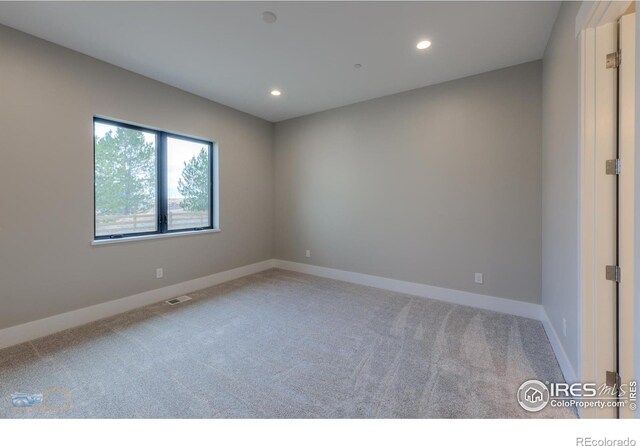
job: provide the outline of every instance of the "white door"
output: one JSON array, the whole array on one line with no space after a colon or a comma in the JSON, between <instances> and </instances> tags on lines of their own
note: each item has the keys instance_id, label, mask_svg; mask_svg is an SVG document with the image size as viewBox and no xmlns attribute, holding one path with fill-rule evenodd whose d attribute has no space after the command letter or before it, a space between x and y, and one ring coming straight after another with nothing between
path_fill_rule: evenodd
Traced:
<instances>
[{"instance_id":1,"label":"white door","mask_svg":"<svg viewBox=\"0 0 640 446\"><path fill-rule=\"evenodd\" d=\"M621 167L619 178L619 259L621 270L621 280L619 286L619 369L622 384L627 383L634 378L634 282L634 180L635 152L634 147L635 97L636 13L623 16L620 21L619 42L621 61L619 68L619 127L618 148ZM634 413L626 406L620 413L620 417L634 417Z\"/></svg>"},{"instance_id":2,"label":"white door","mask_svg":"<svg viewBox=\"0 0 640 446\"><path fill-rule=\"evenodd\" d=\"M594 290L592 327L582 334L591 337L593 369L584 371L583 380L603 384L607 383L607 372L619 373L622 385L634 378L633 344L634 326L634 193L635 53L635 14L629 14L621 17L619 23L611 23L597 27L595 31L592 58L595 70L595 84L593 102L597 117L594 128L592 188L595 199L593 228ZM618 414L615 408L583 411L582 416L592 417L615 418ZM605 272L608 265L618 265L620 269L619 283L606 277ZM620 49L621 60L617 68L606 67L607 55L615 53ZM620 173L616 175L606 171L607 161L620 159ZM634 415L627 407L620 411L620 417L630 417Z\"/></svg>"},{"instance_id":3,"label":"white door","mask_svg":"<svg viewBox=\"0 0 640 446\"><path fill-rule=\"evenodd\" d=\"M633 379L634 287L634 145L635 95L634 91L635 75L635 14L622 16L619 22L600 26L595 29L595 104L596 116L594 140L595 144L593 181L594 185L595 206L594 237L595 284L593 331L587 335L593 336L593 359L594 369L591 375L598 385L607 383L607 372L619 373L622 385ZM587 410L584 416L608 418L635 416L628 406L618 412L615 408ZM619 67L607 67L607 55L618 52L619 48L621 57ZM606 171L607 160L620 160L620 173L616 175ZM608 265L620 266L619 282L604 274Z\"/></svg>"},{"instance_id":4,"label":"white door","mask_svg":"<svg viewBox=\"0 0 640 446\"><path fill-rule=\"evenodd\" d=\"M616 52L618 47L618 23L610 23L595 28L595 107L597 119L595 125L595 156L594 187L596 213L594 225L595 239L594 253L595 263L595 291L593 335L594 339L594 363L593 378L600 385L605 384L607 371L617 371L616 347L617 343L617 326L616 315L617 283L605 277L606 266L617 265L617 176L607 174L605 168L607 161L617 158L617 85L618 76L617 69L606 68L607 55ZM616 409L593 410L588 416L608 418L616 418Z\"/></svg>"},{"instance_id":5,"label":"white door","mask_svg":"<svg viewBox=\"0 0 640 446\"><path fill-rule=\"evenodd\" d=\"M584 16L578 25L580 29L580 179L580 358L578 374L581 382L602 385L608 382L626 385L640 373L640 353L634 359L634 337L640 352L640 304L634 305L635 295L640 299L640 288L635 292L635 270L640 273L640 253L640 183L635 182L635 171L640 172L640 155L635 156L635 105L636 25L635 2L584 2L581 12ZM582 408L579 413L583 417L597 417L608 418L633 416L630 410ZM606 278L605 274L607 265L619 266L621 276L613 281ZM607 172L605 167L610 159L620 161L620 172ZM620 48L621 58L616 57ZM640 409L635 412L640 416Z\"/></svg>"}]
</instances>

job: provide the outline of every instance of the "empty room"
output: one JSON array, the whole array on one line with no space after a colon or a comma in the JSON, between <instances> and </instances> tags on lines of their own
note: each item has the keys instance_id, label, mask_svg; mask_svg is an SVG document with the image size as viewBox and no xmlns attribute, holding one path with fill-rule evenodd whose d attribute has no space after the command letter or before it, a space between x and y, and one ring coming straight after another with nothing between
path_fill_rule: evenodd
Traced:
<instances>
[{"instance_id":1,"label":"empty room","mask_svg":"<svg viewBox=\"0 0 640 446\"><path fill-rule=\"evenodd\" d=\"M567 444L587 444L600 438L636 444L636 417L636 381L640 365L640 291L633 278L640 267L640 192L638 147L636 2L632 1L568 2L555 1L343 2L2 1L0 15L0 430L15 434L14 443L46 419L58 419L68 436L96 435L90 423L108 419L145 441L168 442L187 418L207 421L175 442L217 427L256 442L288 434L298 444L294 426L306 429L306 437L387 443L430 430L469 445L479 435L491 435L492 444L512 444L525 428L528 442L552 441L554 429L564 430ZM564 420L545 431L540 423L551 418ZM139 421L164 419L142 429Z\"/></svg>"}]
</instances>

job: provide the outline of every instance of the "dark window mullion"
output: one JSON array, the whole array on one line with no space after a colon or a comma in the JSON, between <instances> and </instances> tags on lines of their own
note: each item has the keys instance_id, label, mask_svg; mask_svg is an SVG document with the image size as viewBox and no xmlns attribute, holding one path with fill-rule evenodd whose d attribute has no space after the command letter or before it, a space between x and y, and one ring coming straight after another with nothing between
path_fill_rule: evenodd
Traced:
<instances>
[{"instance_id":1,"label":"dark window mullion","mask_svg":"<svg viewBox=\"0 0 640 446\"><path fill-rule=\"evenodd\" d=\"M214 172L214 153L213 143L208 143L209 149L209 170L208 174L209 186L209 223L208 228L214 228L215 225L214 220L214 196L214 180L213 176Z\"/></svg>"},{"instance_id":2,"label":"dark window mullion","mask_svg":"<svg viewBox=\"0 0 640 446\"><path fill-rule=\"evenodd\" d=\"M167 134L164 132L158 132L159 145L158 146L158 218L159 222L158 231L165 234L168 230L168 202L167 179Z\"/></svg>"}]
</instances>

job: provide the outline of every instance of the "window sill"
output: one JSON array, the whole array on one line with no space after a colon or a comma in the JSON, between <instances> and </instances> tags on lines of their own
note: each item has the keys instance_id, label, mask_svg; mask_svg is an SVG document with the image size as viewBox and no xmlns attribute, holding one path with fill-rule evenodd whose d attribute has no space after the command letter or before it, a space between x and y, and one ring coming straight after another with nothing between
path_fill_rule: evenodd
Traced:
<instances>
[{"instance_id":1,"label":"window sill","mask_svg":"<svg viewBox=\"0 0 640 446\"><path fill-rule=\"evenodd\" d=\"M221 229L206 229L206 230L169 233L127 237L123 238L93 240L91 243L92 246L96 246L112 244L134 242L167 238L198 235L216 233L221 232Z\"/></svg>"}]
</instances>

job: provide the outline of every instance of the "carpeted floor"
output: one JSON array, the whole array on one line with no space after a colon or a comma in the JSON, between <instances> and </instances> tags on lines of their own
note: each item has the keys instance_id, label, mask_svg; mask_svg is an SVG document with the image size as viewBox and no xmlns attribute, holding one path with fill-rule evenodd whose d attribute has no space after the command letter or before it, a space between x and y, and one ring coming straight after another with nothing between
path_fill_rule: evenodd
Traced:
<instances>
[{"instance_id":1,"label":"carpeted floor","mask_svg":"<svg viewBox=\"0 0 640 446\"><path fill-rule=\"evenodd\" d=\"M522 410L516 400L516 389L527 379L562 381L561 372L540 322L281 270L270 270L191 294L193 300L174 306L160 303L0 351L0 417L137 418L209 418L214 417L259 418L464 417L576 417L573 411L548 407L533 415ZM63 410L28 410L12 408L11 394L18 392L43 393L54 387L62 390L51 394L47 407ZM69 408L65 407L64 394L69 396Z\"/></svg>"}]
</instances>

